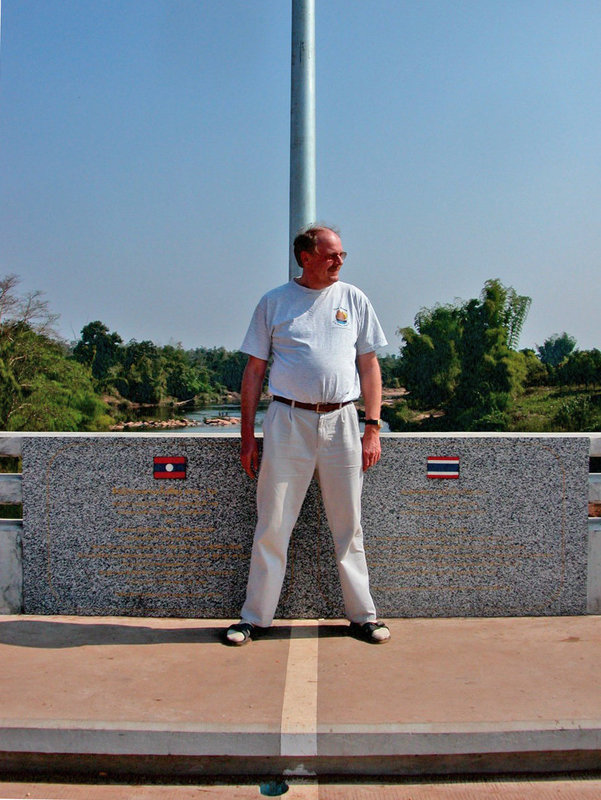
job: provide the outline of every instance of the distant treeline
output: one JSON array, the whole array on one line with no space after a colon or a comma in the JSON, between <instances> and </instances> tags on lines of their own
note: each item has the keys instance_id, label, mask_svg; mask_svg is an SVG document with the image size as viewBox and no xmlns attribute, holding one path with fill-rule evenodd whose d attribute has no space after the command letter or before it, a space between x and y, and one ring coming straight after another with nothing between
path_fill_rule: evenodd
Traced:
<instances>
[{"instance_id":1,"label":"distant treeline","mask_svg":"<svg viewBox=\"0 0 601 800\"><path fill-rule=\"evenodd\" d=\"M400 356L387 358L383 364L388 385L395 379L407 392L407 397L382 411L392 430L423 431L490 431L523 430L518 407L526 393L536 387L577 387L582 397L570 397L554 410L551 418L540 421L529 415L528 421L542 430L596 430L601 428L601 396L593 390L601 388L601 352L597 349L582 351L576 350L576 340L566 333L554 334L535 350L517 350L519 336L531 303L531 298L518 295L512 287L506 287L498 280L488 280L478 299L421 309L415 317L414 327L402 327L398 332L403 341Z\"/></svg>"},{"instance_id":2,"label":"distant treeline","mask_svg":"<svg viewBox=\"0 0 601 800\"><path fill-rule=\"evenodd\" d=\"M73 346L72 353L75 360L89 368L98 391L123 398L133 403L155 405L172 401L201 403L217 400L231 392L239 392L247 356L237 351L228 351L224 348L199 348L184 350L181 345L159 346L150 341L124 343L118 333L112 332L99 320L86 325L82 330L81 337Z\"/></svg>"},{"instance_id":3,"label":"distant treeline","mask_svg":"<svg viewBox=\"0 0 601 800\"><path fill-rule=\"evenodd\" d=\"M230 392L239 392L246 358L242 353L221 348L198 348L186 351L179 345L159 346L150 341L124 343L121 337L98 320L83 327L79 340L69 345L58 336L54 327L57 319L40 293L18 294L18 276L10 275L0 281L0 429L40 431L87 431L106 430L133 405L149 405L210 402L226 398Z\"/></svg>"},{"instance_id":4,"label":"distant treeline","mask_svg":"<svg viewBox=\"0 0 601 800\"><path fill-rule=\"evenodd\" d=\"M403 338L400 354L380 357L384 387L406 389L405 398L382 411L393 430L513 430L518 400L535 387L577 387L587 394L566 399L555 412L554 424L558 430L595 430L601 427L601 396L592 391L601 385L601 352L596 349L581 352L567 333L554 334L535 350L516 350L518 340L531 300L496 280L487 281L480 297L463 303L420 309L413 327L400 328L397 333ZM186 350L180 345L159 346L150 341L125 341L99 320L85 325L78 340L68 345L54 331L55 318L39 292L21 295L17 292L18 278L11 274L0 281L0 429L42 431L104 431L133 406L216 402L239 392L247 356L239 351L200 347Z\"/></svg>"}]
</instances>

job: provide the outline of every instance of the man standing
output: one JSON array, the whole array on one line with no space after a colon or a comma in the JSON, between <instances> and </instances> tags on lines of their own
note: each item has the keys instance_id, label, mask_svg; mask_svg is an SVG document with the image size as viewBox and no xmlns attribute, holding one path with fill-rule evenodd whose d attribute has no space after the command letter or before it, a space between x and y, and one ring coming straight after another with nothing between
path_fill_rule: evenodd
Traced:
<instances>
[{"instance_id":1,"label":"man standing","mask_svg":"<svg viewBox=\"0 0 601 800\"><path fill-rule=\"evenodd\" d=\"M254 628L271 626L284 579L289 540L313 474L317 470L324 505L333 540L346 613L354 635L372 643L385 643L391 636L385 624L377 621L375 606L371 596L361 528L361 495L363 472L380 460L379 420L381 401L381 377L375 349L388 343L367 297L354 286L339 281L339 272L346 256L337 232L320 225L300 231L294 242L294 253L303 275L267 293L258 303L241 349L249 356L242 383L241 464L248 475L254 478L260 466L254 430L255 417L269 357L274 356L268 385L273 398L265 417L263 449L257 489L257 519L246 596L239 623L229 627L226 636L231 645L244 645L250 640ZM354 401L362 392L365 405L365 433L361 439Z\"/></svg>"}]
</instances>

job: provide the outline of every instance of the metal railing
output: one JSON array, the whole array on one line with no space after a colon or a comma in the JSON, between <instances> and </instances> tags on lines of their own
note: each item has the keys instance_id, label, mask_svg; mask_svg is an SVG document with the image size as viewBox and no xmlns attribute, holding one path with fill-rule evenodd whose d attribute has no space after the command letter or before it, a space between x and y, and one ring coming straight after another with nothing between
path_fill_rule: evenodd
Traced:
<instances>
[{"instance_id":1,"label":"metal railing","mask_svg":"<svg viewBox=\"0 0 601 800\"><path fill-rule=\"evenodd\" d=\"M22 526L22 518L17 518L23 503L22 486L22 474L15 472L0 472L0 506L9 506L13 512L10 518L6 518L0 512L0 530L20 530ZM0 469L2 465L2 460L8 459L12 462L20 458L22 437L4 436L0 435Z\"/></svg>"}]
</instances>

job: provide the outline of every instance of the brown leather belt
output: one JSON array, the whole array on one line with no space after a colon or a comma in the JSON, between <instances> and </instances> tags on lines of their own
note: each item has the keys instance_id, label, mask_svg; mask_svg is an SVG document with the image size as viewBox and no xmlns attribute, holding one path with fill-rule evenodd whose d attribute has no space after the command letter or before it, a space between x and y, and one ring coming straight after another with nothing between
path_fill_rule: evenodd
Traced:
<instances>
[{"instance_id":1,"label":"brown leather belt","mask_svg":"<svg viewBox=\"0 0 601 800\"><path fill-rule=\"evenodd\" d=\"M298 408L309 410L319 413L328 413L335 410L339 410L353 401L349 401L338 403L321 403L315 404L305 403L278 396L273 396L273 400L279 402Z\"/></svg>"}]
</instances>

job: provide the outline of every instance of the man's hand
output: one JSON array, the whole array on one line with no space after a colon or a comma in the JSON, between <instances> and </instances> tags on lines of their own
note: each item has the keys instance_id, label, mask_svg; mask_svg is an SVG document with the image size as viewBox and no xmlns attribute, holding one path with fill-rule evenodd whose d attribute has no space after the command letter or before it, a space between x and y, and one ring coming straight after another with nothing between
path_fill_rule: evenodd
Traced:
<instances>
[{"instance_id":1,"label":"man's hand","mask_svg":"<svg viewBox=\"0 0 601 800\"><path fill-rule=\"evenodd\" d=\"M240 461L245 471L249 477L255 479L259 468L259 457L257 441L254 436L242 439L240 455Z\"/></svg>"},{"instance_id":2,"label":"man's hand","mask_svg":"<svg viewBox=\"0 0 601 800\"><path fill-rule=\"evenodd\" d=\"M378 419L380 415L381 401L381 375L378 361L374 351L357 356L357 363L364 402L366 419ZM380 460L381 450L379 431L378 427L374 425L366 425L362 441L363 470L365 471Z\"/></svg>"},{"instance_id":3,"label":"man's hand","mask_svg":"<svg viewBox=\"0 0 601 800\"><path fill-rule=\"evenodd\" d=\"M380 460L381 454L381 446L380 442L379 431L377 427L373 425L367 425L362 439L362 452L363 470L366 471L369 467L373 466Z\"/></svg>"}]
</instances>

